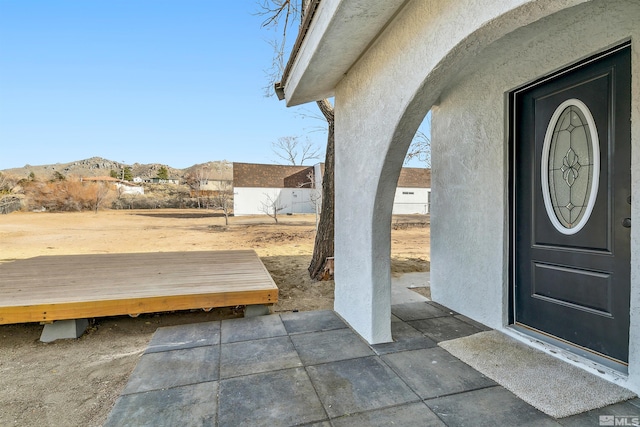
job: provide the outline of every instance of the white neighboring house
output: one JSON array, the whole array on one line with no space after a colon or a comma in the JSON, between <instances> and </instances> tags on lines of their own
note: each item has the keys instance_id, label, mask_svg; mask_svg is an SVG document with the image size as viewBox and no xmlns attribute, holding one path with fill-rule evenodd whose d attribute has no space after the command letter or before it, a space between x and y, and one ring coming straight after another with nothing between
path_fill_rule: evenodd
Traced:
<instances>
[{"instance_id":1,"label":"white neighboring house","mask_svg":"<svg viewBox=\"0 0 640 427\"><path fill-rule=\"evenodd\" d=\"M315 166L300 166L234 163L233 168L234 198L234 216L265 214L264 207L274 202L278 208L278 214L315 213L314 196L317 192L312 184Z\"/></svg>"},{"instance_id":2,"label":"white neighboring house","mask_svg":"<svg viewBox=\"0 0 640 427\"><path fill-rule=\"evenodd\" d=\"M394 199L392 214L426 214L430 213L431 188L431 173L430 169L420 168L403 168L399 177Z\"/></svg>"},{"instance_id":3,"label":"white neighboring house","mask_svg":"<svg viewBox=\"0 0 640 427\"><path fill-rule=\"evenodd\" d=\"M81 178L81 182L106 182L111 184L115 186L118 192L122 195L144 195L144 188L133 184L131 182L108 176L100 176L96 177L85 177Z\"/></svg>"},{"instance_id":4,"label":"white neighboring house","mask_svg":"<svg viewBox=\"0 0 640 427\"><path fill-rule=\"evenodd\" d=\"M115 184L120 194L125 195L144 195L144 188L140 186L133 185L126 181L120 181Z\"/></svg>"},{"instance_id":5,"label":"white neighboring house","mask_svg":"<svg viewBox=\"0 0 640 427\"><path fill-rule=\"evenodd\" d=\"M179 185L180 183L180 179L176 177L171 177L167 179L163 179L158 177L152 177L154 178L149 178L145 179L145 182L149 183L160 184L170 184Z\"/></svg>"},{"instance_id":6,"label":"white neighboring house","mask_svg":"<svg viewBox=\"0 0 640 427\"><path fill-rule=\"evenodd\" d=\"M321 193L324 164L320 163L313 166L299 166L233 163L234 179L234 216L264 214L263 204L268 204L273 200L280 209L279 214L313 213L321 210ZM431 173L429 169L421 168L403 168L399 176L393 208L393 214L429 214Z\"/></svg>"}]
</instances>

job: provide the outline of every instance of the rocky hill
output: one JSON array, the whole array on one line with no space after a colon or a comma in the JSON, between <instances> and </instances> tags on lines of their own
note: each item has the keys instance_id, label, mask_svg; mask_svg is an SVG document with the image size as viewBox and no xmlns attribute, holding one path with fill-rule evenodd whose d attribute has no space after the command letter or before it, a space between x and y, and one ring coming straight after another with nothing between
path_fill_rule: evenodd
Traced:
<instances>
[{"instance_id":1,"label":"rocky hill","mask_svg":"<svg viewBox=\"0 0 640 427\"><path fill-rule=\"evenodd\" d=\"M188 173L204 168L208 170L209 179L224 179L229 180L233 179L232 164L226 161L212 161L194 165L188 168L180 169L165 165L155 163L151 164L127 164L98 157L93 157L88 159L70 162L35 166L29 165L19 168L6 169L0 172L19 178L27 178L32 172L37 178L46 180L52 178L56 171L66 176L79 176L83 177L108 176L112 170L119 172L126 167L130 167L134 177L147 178L152 178L157 176L159 170L162 166L166 167L171 178L183 178Z\"/></svg>"}]
</instances>

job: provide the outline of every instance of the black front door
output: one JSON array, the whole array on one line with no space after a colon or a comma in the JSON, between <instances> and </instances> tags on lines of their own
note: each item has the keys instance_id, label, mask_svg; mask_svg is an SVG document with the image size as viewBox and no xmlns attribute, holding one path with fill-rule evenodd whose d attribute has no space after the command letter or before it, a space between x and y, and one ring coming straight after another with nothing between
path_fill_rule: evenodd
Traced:
<instances>
[{"instance_id":1,"label":"black front door","mask_svg":"<svg viewBox=\"0 0 640 427\"><path fill-rule=\"evenodd\" d=\"M631 184L630 169L631 134L630 128L631 84L630 48L628 44L583 62L511 94L512 140L512 256L513 322L546 334L623 363L628 361L630 269Z\"/></svg>"}]
</instances>

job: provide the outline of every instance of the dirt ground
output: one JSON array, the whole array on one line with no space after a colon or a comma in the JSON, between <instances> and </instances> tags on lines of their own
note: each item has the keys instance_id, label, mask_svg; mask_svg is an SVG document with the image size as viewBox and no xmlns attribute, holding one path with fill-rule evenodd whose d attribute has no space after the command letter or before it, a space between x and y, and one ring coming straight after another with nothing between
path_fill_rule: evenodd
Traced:
<instances>
[{"instance_id":1,"label":"dirt ground","mask_svg":"<svg viewBox=\"0 0 640 427\"><path fill-rule=\"evenodd\" d=\"M267 216L230 218L230 226L224 226L224 219L209 210L160 210L130 211L125 210L94 213L15 213L0 216L0 263L42 255L253 249L257 252L279 288L279 302L272 307L272 312L301 311L333 308L333 281L311 282L306 271L312 253L314 233L314 215L282 216L277 225ZM93 319L89 330L79 339L57 341L46 345L38 340L43 326L36 324L2 325L0 332L0 426L98 426L103 423L155 330L162 326L208 321L242 316L242 309L231 307L207 312L197 311L148 314L133 318L126 316ZM429 227L424 225L424 217L402 216L394 219L392 234L392 274L396 276L408 272L429 270ZM408 222L422 224L398 226Z\"/></svg>"}]
</instances>

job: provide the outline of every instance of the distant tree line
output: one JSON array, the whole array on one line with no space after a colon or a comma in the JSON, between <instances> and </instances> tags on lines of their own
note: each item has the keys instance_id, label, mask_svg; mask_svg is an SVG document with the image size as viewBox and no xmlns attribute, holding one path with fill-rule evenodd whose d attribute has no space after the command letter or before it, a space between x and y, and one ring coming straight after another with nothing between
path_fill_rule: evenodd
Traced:
<instances>
[{"instance_id":1,"label":"distant tree line","mask_svg":"<svg viewBox=\"0 0 640 427\"><path fill-rule=\"evenodd\" d=\"M53 178L47 181L42 181L35 179L25 180L19 184L21 188L20 192L25 195L26 207L30 210L45 210L54 212L91 210L96 212L101 208L110 205L115 193L110 186L102 182L83 182L77 177L68 178L58 172Z\"/></svg>"},{"instance_id":2,"label":"distant tree line","mask_svg":"<svg viewBox=\"0 0 640 427\"><path fill-rule=\"evenodd\" d=\"M67 176L57 171L49 179L39 179L33 172L26 178L21 179L0 173L0 213L4 214L19 210L60 212L69 211L97 211L101 209L147 209L170 208L205 208L219 210L226 219L233 213L233 194L231 183L226 183L220 191L192 197L190 188L186 185L160 184L143 184L145 194L127 194L122 187L118 187L111 182L82 181L80 177ZM126 168L124 174L127 179Z\"/></svg>"}]
</instances>

